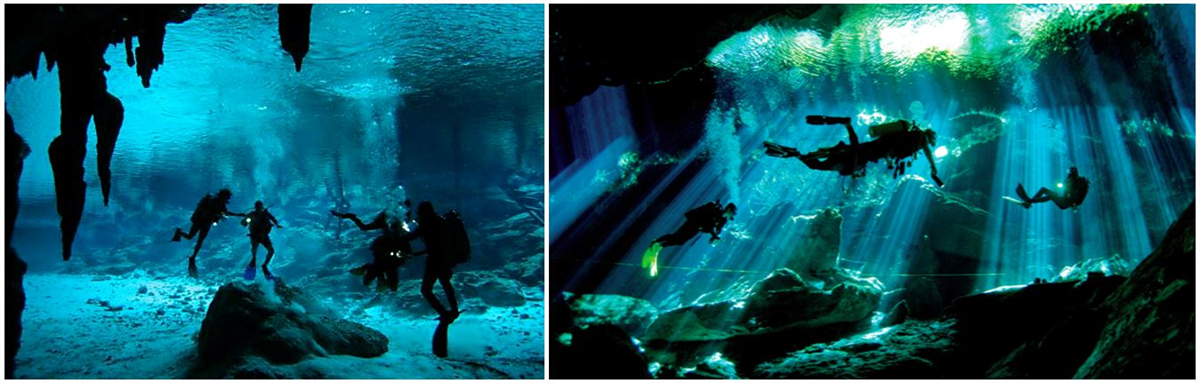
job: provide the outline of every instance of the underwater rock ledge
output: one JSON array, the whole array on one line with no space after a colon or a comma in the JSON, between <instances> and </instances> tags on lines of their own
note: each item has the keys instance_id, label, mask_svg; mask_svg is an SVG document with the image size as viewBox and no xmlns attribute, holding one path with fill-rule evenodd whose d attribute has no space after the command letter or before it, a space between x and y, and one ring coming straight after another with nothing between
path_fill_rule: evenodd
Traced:
<instances>
[{"instance_id":1,"label":"underwater rock ledge","mask_svg":"<svg viewBox=\"0 0 1200 383\"><path fill-rule=\"evenodd\" d=\"M219 289L210 304L200 330L198 341L199 363L187 374L192 378L282 378L291 376L273 366L294 364L306 359L329 355L348 355L367 358L383 355L388 349L388 339L380 332L357 323L331 317L333 312L319 303L315 298L294 287L290 287L281 281L276 281L267 288L260 284L227 283Z\"/></svg>"}]
</instances>

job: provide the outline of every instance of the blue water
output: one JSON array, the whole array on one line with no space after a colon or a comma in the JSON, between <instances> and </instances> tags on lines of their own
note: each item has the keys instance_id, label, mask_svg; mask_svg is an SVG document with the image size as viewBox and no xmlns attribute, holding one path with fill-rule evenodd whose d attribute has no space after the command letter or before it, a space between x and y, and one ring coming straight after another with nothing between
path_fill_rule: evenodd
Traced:
<instances>
[{"instance_id":1,"label":"blue water","mask_svg":"<svg viewBox=\"0 0 1200 383\"><path fill-rule=\"evenodd\" d=\"M468 284L494 278L530 302L502 309L528 313L528 320L514 320L503 333L486 329L492 305L460 284L460 301L477 315L475 331L464 325L461 349L471 349L459 364L507 357L518 362L496 367L513 377L541 377L542 311L540 283L518 282L505 266L542 264L541 198L543 187L544 14L542 5L316 5L312 10L311 47L300 73L280 45L275 5L205 5L186 22L166 26L165 60L145 89L133 68L126 67L123 46L112 46L106 51L108 91L124 102L125 118L112 161L112 194L109 206L102 205L94 146L90 145L84 165L88 199L70 262L61 261L53 178L46 149L59 130L59 88L57 72L42 67L36 80L29 76L14 79L5 89L6 109L31 149L20 183L21 208L12 245L29 265L31 291L44 291L42 284L71 276L129 278L133 289L144 280L176 280L184 275L193 242L170 243L174 227L187 228L189 215L202 196L227 186L234 193L228 209L244 213L261 199L283 226L270 234L277 252L271 266L277 276L320 294L334 307L346 307L349 319L375 323L427 313L416 289L394 293L387 299L420 301L417 307L386 303L373 321L349 312L377 296L346 271L370 260L369 235L329 217L337 197L346 197L350 210L367 218L406 199L432 202L440 213L453 208L462 214L473 242L474 260L458 267L455 283ZM182 285L214 286L241 279L250 252L245 229L230 219L212 229L198 258L201 281L177 281ZM121 299L84 291L78 296L47 298L30 294L24 347L19 357L72 348L35 323L40 320L96 321L103 319L76 313L88 298ZM18 367L18 376L47 378L96 376L36 358ZM391 339L396 352L428 353L428 334L380 329L412 339ZM328 369L343 377L384 377L388 374L335 364ZM489 372L432 369L431 376L504 377ZM172 377L160 371L106 372L99 376L134 378ZM401 278L419 281L423 261L404 266ZM498 357L483 346L517 341L526 346L511 346ZM62 363L87 365L93 356L80 354ZM180 324L197 327L202 314ZM47 306L61 308L62 313L36 311ZM129 329L100 327L115 334ZM97 139L89 126L89 144Z\"/></svg>"},{"instance_id":2,"label":"blue water","mask_svg":"<svg viewBox=\"0 0 1200 383\"><path fill-rule=\"evenodd\" d=\"M592 254L552 254L565 267L551 270L566 291L616 293L646 298L663 309L693 303L700 294L759 279L787 262L810 229L805 223L822 208L840 208L843 218L837 243L840 267L880 279L891 288L902 287L908 278L927 277L962 294L1057 277L1063 268L1087 260L1117 256L1131 268L1152 251L1169 226L1195 195L1195 44L1194 6L1016 5L828 5L804 21L778 17L734 35L712 49L704 63L715 72L717 95L703 124L684 128L702 130L701 139L687 150L670 152L657 148L627 116L634 99L625 97L626 88L604 87L565 109L576 158L551 180L552 248L596 248ZM797 160L766 157L761 143L766 139L807 152L848 140L844 127L805 125L805 115L850 116L862 141L869 125L905 118L937 132L944 155L934 159L945 188L933 187L924 155L917 157L905 175L896 180L882 162L869 165L866 178L854 179L808 168ZM662 251L661 258L671 269L652 279L638 266L651 240L678 228L686 211L718 198L739 204L738 214L716 246L703 239ZM1021 182L1032 192L1060 181L1072 165L1091 181L1089 196L1078 210L1061 210L1048 203L1025 209L1005 201ZM660 176L637 178L638 188L613 188L624 180L601 175L621 173L620 155L631 152L640 158L671 157L676 161L642 166ZM618 212L604 209L623 203L635 208ZM619 224L589 225L593 220Z\"/></svg>"}]
</instances>

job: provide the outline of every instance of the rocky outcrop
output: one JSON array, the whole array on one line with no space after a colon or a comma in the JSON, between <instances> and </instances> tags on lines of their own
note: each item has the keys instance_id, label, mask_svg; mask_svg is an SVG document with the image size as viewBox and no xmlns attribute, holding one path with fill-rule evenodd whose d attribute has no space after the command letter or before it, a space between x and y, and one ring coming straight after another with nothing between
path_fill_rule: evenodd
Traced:
<instances>
[{"instance_id":1,"label":"rocky outcrop","mask_svg":"<svg viewBox=\"0 0 1200 383\"><path fill-rule=\"evenodd\" d=\"M715 45L737 32L749 29L761 21L775 15L783 15L801 19L819 9L820 5L716 5L689 8L684 18L678 7L656 6L639 6L634 9L617 6L567 5L558 4L550 8L550 18L556 22L550 25L550 72L558 74L551 79L551 107L556 108L572 104L601 85L618 86L625 84L666 80L696 67L703 68L703 60ZM711 99L700 99L700 103L707 105ZM711 83L711 78L697 80Z\"/></svg>"},{"instance_id":2,"label":"rocky outcrop","mask_svg":"<svg viewBox=\"0 0 1200 383\"><path fill-rule=\"evenodd\" d=\"M1034 284L1023 287L958 298L946 311L948 316L956 319L957 341L972 354L973 358L959 362L956 368L977 373L989 372L993 377L1070 378L1074 367L1062 367L1081 364L1099 334L1093 331L1089 334L1084 331L1095 320L1098 313L1095 308L1125 281L1125 277L1094 275L1087 280L1080 282ZM1044 355L1051 351L1052 359L1031 360L1020 355Z\"/></svg>"},{"instance_id":3,"label":"rocky outcrop","mask_svg":"<svg viewBox=\"0 0 1200 383\"><path fill-rule=\"evenodd\" d=\"M812 217L802 217L807 225L797 239L788 242L794 243L791 257L785 265L789 269L793 270L802 275L810 275L814 276L831 274L835 272L838 266L839 245L841 238L841 231L842 217L839 210L835 208L830 208L819 211Z\"/></svg>"},{"instance_id":4,"label":"rocky outcrop","mask_svg":"<svg viewBox=\"0 0 1200 383\"><path fill-rule=\"evenodd\" d=\"M872 280L843 276L838 283L811 284L789 269L779 269L757 283L744 298L688 306L661 313L646 332L643 340L653 360L677 367L691 367L718 352L741 369L752 370L755 365L811 344L836 340L865 328L880 300L883 286Z\"/></svg>"},{"instance_id":5,"label":"rocky outcrop","mask_svg":"<svg viewBox=\"0 0 1200 383\"><path fill-rule=\"evenodd\" d=\"M1168 231L1165 239L1133 272L1124 284L1104 302L1103 309L1113 311L1109 315L1094 349L1075 373L1074 378L1128 379L1139 378L1195 379L1195 250L1195 210L1194 200Z\"/></svg>"},{"instance_id":6,"label":"rocky outcrop","mask_svg":"<svg viewBox=\"0 0 1200 383\"><path fill-rule=\"evenodd\" d=\"M277 281L273 284L266 285L232 282L220 287L209 306L198 337L198 351L200 362L191 372L189 376L216 378L238 376L234 372L244 370L244 366L264 362L275 365L293 364L309 358L334 354L364 357L374 357L384 354L388 348L388 340L382 333L362 325L338 318L315 299L298 289Z\"/></svg>"},{"instance_id":7,"label":"rocky outcrop","mask_svg":"<svg viewBox=\"0 0 1200 383\"><path fill-rule=\"evenodd\" d=\"M23 161L30 153L29 147L21 136L15 132L14 122L6 110L5 159L5 232L6 255L5 270L5 349L6 360L5 378L12 379L15 368L15 355L19 350L22 330L21 319L25 306L25 297L23 281L27 266L11 246L11 242L15 223L19 208L19 181L23 168Z\"/></svg>"},{"instance_id":8,"label":"rocky outcrop","mask_svg":"<svg viewBox=\"0 0 1200 383\"><path fill-rule=\"evenodd\" d=\"M876 331L826 344L816 344L778 359L759 365L751 377L758 379L912 379L922 378L926 379L943 377L938 364L954 351L953 329L950 324L939 322L912 321L893 327L887 327Z\"/></svg>"},{"instance_id":9,"label":"rocky outcrop","mask_svg":"<svg viewBox=\"0 0 1200 383\"><path fill-rule=\"evenodd\" d=\"M555 360L551 365L550 375L552 379L651 379L647 359L629 335L619 328L612 325L601 324L579 330L553 341L550 350Z\"/></svg>"},{"instance_id":10,"label":"rocky outcrop","mask_svg":"<svg viewBox=\"0 0 1200 383\"><path fill-rule=\"evenodd\" d=\"M580 328L585 328L596 325L613 325L623 330L634 337L641 337L646 330L658 315L658 310L649 302L645 300L626 296L606 294L583 294L579 295L568 295L566 300L574 326Z\"/></svg>"},{"instance_id":11,"label":"rocky outcrop","mask_svg":"<svg viewBox=\"0 0 1200 383\"><path fill-rule=\"evenodd\" d=\"M1125 261L1119 254L1115 254L1108 258L1092 258L1086 259L1076 264L1064 267L1056 276L1049 280L1053 282L1078 281L1086 279L1087 275L1094 273L1100 273L1104 275L1115 275L1128 276L1130 272L1128 264Z\"/></svg>"}]
</instances>

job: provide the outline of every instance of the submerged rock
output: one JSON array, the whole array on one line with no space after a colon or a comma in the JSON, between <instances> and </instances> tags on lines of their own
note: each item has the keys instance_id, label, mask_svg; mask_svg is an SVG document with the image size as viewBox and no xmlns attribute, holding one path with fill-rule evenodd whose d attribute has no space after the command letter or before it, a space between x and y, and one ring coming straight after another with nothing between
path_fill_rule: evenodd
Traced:
<instances>
[{"instance_id":1,"label":"submerged rock","mask_svg":"<svg viewBox=\"0 0 1200 383\"><path fill-rule=\"evenodd\" d=\"M740 335L769 333L786 329L807 328L817 328L828 325L860 322L869 319L883 293L879 287L848 282L839 284L827 291L807 283L794 272L788 269L781 269L774 272L755 286L752 293L744 300L731 300L708 304L693 305L662 313L650 327L645 335L646 340L688 341L721 340Z\"/></svg>"},{"instance_id":2,"label":"submerged rock","mask_svg":"<svg viewBox=\"0 0 1200 383\"><path fill-rule=\"evenodd\" d=\"M762 379L892 379L935 378L944 377L944 373L939 370L939 362L956 349L953 339L954 330L949 323L914 321L826 344L815 344L787 356L759 365L751 378Z\"/></svg>"},{"instance_id":3,"label":"submerged rock","mask_svg":"<svg viewBox=\"0 0 1200 383\"><path fill-rule=\"evenodd\" d=\"M557 338L553 343L551 349L556 361L551 366L551 379L647 379L651 378L647 359L629 335L621 329L613 325L601 324L577 331L569 336L569 344Z\"/></svg>"},{"instance_id":4,"label":"submerged rock","mask_svg":"<svg viewBox=\"0 0 1200 383\"><path fill-rule=\"evenodd\" d=\"M857 332L868 325L882 294L882 286L872 279L860 279L840 272L829 278L839 283L807 282L790 269L779 269L756 284L744 298L688 306L661 313L646 332L644 340L652 359L675 368L687 368L695 366L719 352L745 375L760 363L815 343L833 341Z\"/></svg>"},{"instance_id":5,"label":"submerged rock","mask_svg":"<svg viewBox=\"0 0 1200 383\"><path fill-rule=\"evenodd\" d=\"M278 281L265 288L261 284L228 283L219 289L210 304L200 330L198 341L198 349L201 363L192 371L192 377L225 377L244 368L237 366L247 364L254 356L273 364L292 364L308 358L332 354L373 357L384 354L388 348L388 339L380 332L362 325L330 316L330 312L314 299L298 289Z\"/></svg>"},{"instance_id":6,"label":"submerged rock","mask_svg":"<svg viewBox=\"0 0 1200 383\"><path fill-rule=\"evenodd\" d=\"M599 294L583 294L567 297L567 304L570 310L570 314L574 321L573 325L580 328L585 328L595 325L612 325L620 328L635 337L640 337L655 319L658 315L658 310L648 301L641 299L619 295Z\"/></svg>"},{"instance_id":7,"label":"submerged rock","mask_svg":"<svg viewBox=\"0 0 1200 383\"><path fill-rule=\"evenodd\" d=\"M804 275L824 275L836 272L838 264L838 256L841 233L842 217L839 210L835 208L831 208L820 211L812 217L802 217L807 223L807 227L795 242L790 258L786 264L786 267Z\"/></svg>"},{"instance_id":8,"label":"submerged rock","mask_svg":"<svg viewBox=\"0 0 1200 383\"><path fill-rule=\"evenodd\" d=\"M1052 282L1078 281L1086 279L1089 273L1100 273L1104 275L1115 275L1128 276L1130 271L1128 264L1120 255L1113 255L1112 257L1106 258L1096 258L1086 259L1076 264L1064 267L1056 276L1051 279Z\"/></svg>"},{"instance_id":9,"label":"submerged rock","mask_svg":"<svg viewBox=\"0 0 1200 383\"><path fill-rule=\"evenodd\" d=\"M1193 201L1168 231L1167 235L1151 255L1140 264L1129 277L1103 304L1103 308L1112 311L1095 347L1073 377L1089 379L1120 379L1143 378L1195 379L1195 291L1195 209Z\"/></svg>"}]
</instances>

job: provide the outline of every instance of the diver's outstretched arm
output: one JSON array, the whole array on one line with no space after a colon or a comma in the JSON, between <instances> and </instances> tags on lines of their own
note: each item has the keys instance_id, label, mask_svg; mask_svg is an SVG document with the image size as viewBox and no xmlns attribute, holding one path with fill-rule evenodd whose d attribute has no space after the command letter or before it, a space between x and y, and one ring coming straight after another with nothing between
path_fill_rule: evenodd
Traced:
<instances>
[{"instance_id":1,"label":"diver's outstretched arm","mask_svg":"<svg viewBox=\"0 0 1200 383\"><path fill-rule=\"evenodd\" d=\"M939 187L943 187L944 183L940 179L937 174L936 164L935 164L933 156L930 149L928 145L923 146L923 151L926 157L930 164L931 172L931 177L936 183Z\"/></svg>"},{"instance_id":2,"label":"diver's outstretched arm","mask_svg":"<svg viewBox=\"0 0 1200 383\"><path fill-rule=\"evenodd\" d=\"M339 218L351 220L354 223L363 231L368 231L387 228L384 220L378 219L374 220L371 224L364 224L354 213L337 213L336 211L330 210L331 214Z\"/></svg>"}]
</instances>

